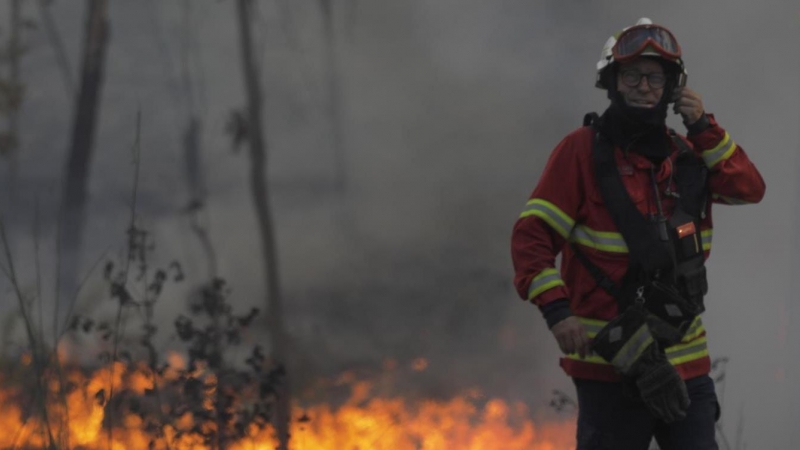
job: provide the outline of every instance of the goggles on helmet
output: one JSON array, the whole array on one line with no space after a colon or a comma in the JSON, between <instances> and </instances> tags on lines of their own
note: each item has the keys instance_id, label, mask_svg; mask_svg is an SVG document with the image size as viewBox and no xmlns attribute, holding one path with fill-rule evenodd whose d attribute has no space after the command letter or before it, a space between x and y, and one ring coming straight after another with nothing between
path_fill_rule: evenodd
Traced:
<instances>
[{"instance_id":1,"label":"goggles on helmet","mask_svg":"<svg viewBox=\"0 0 800 450\"><path fill-rule=\"evenodd\" d=\"M615 61L622 62L632 59L638 56L649 46L665 58L672 59L678 59L682 56L680 47L672 33L664 27L652 24L643 24L634 26L623 31L618 38L612 49L612 54Z\"/></svg>"}]
</instances>

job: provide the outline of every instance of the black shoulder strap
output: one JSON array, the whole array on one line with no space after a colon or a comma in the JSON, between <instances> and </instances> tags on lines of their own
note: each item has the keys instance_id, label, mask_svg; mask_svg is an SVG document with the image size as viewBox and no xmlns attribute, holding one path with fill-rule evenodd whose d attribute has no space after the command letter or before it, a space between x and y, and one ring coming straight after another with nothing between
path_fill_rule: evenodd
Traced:
<instances>
[{"instance_id":1,"label":"black shoulder strap","mask_svg":"<svg viewBox=\"0 0 800 450\"><path fill-rule=\"evenodd\" d=\"M649 273L661 268L672 266L672 258L666 247L660 240L653 223L641 214L630 197L624 185L615 161L613 144L600 133L596 131L593 152L593 156L597 186L605 204L617 228L622 235L628 248L630 261L629 266L637 265Z\"/></svg>"},{"instance_id":2,"label":"black shoulder strap","mask_svg":"<svg viewBox=\"0 0 800 450\"><path fill-rule=\"evenodd\" d=\"M587 256L580 250L576 244L572 243L570 245L574 254L595 280L598 286L602 288L616 299L619 299L620 290L616 285L603 270L589 260Z\"/></svg>"},{"instance_id":3,"label":"black shoulder strap","mask_svg":"<svg viewBox=\"0 0 800 450\"><path fill-rule=\"evenodd\" d=\"M708 193L708 169L702 159L693 152L682 138L670 130L671 137L680 150L675 165L674 172L674 176L679 196L679 204L682 209L693 217L699 218L705 209Z\"/></svg>"},{"instance_id":4,"label":"black shoulder strap","mask_svg":"<svg viewBox=\"0 0 800 450\"><path fill-rule=\"evenodd\" d=\"M575 243L569 243L574 254L595 280L598 286L602 288L616 299L619 299L619 290L613 281L609 278L605 272L593 263L589 259L579 248ZM595 112L590 112L584 115L583 122L583 126L592 126L596 131L599 115Z\"/></svg>"}]
</instances>

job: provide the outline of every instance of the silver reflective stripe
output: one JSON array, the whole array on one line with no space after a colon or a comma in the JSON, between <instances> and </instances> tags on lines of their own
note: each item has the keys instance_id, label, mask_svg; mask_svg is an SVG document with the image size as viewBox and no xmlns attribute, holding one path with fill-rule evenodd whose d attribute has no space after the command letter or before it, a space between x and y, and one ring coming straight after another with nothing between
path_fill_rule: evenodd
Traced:
<instances>
[{"instance_id":1,"label":"silver reflective stripe","mask_svg":"<svg viewBox=\"0 0 800 450\"><path fill-rule=\"evenodd\" d=\"M630 371L633 364L638 360L642 353L653 341L653 339L647 326L643 324L620 350L610 363L624 374L626 374Z\"/></svg>"},{"instance_id":2,"label":"silver reflective stripe","mask_svg":"<svg viewBox=\"0 0 800 450\"><path fill-rule=\"evenodd\" d=\"M556 206L550 202L540 199L532 199L527 204L525 210L521 213L520 218L527 217L532 215L540 218L550 225L550 226L565 238L569 236L574 226L574 221Z\"/></svg>"},{"instance_id":3,"label":"silver reflective stripe","mask_svg":"<svg viewBox=\"0 0 800 450\"><path fill-rule=\"evenodd\" d=\"M534 278L531 282L528 293L528 299L532 299L547 290L560 285L564 285L559 272L553 268L541 270L539 275Z\"/></svg>"},{"instance_id":4,"label":"silver reflective stripe","mask_svg":"<svg viewBox=\"0 0 800 450\"><path fill-rule=\"evenodd\" d=\"M728 158L733 152L736 146L735 142L730 137L727 132L720 143L714 148L703 152L702 156L706 165L710 168L717 164L719 162Z\"/></svg>"},{"instance_id":5,"label":"silver reflective stripe","mask_svg":"<svg viewBox=\"0 0 800 450\"><path fill-rule=\"evenodd\" d=\"M574 229L570 239L572 241L591 248L604 251L618 253L628 253L628 248L623 238L620 233L606 232L601 232L595 231L583 225L577 225Z\"/></svg>"}]
</instances>

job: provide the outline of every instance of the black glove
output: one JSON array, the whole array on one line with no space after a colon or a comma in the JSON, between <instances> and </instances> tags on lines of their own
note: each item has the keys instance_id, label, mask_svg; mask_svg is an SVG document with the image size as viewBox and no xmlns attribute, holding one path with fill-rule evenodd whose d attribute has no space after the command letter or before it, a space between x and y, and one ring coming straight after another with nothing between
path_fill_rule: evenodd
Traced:
<instances>
[{"instance_id":1,"label":"black glove","mask_svg":"<svg viewBox=\"0 0 800 450\"><path fill-rule=\"evenodd\" d=\"M646 318L648 314L641 305L632 305L621 315L610 322L600 331L593 341L592 350L614 366L615 370L626 379L634 380L644 402L655 417L669 423L684 418L689 404L688 393L684 382L658 346L649 329Z\"/></svg>"},{"instance_id":2,"label":"black glove","mask_svg":"<svg viewBox=\"0 0 800 450\"><path fill-rule=\"evenodd\" d=\"M630 375L635 380L642 399L652 414L657 418L667 423L684 419L690 402L685 383L675 369L669 362L663 352L659 350L655 341L637 362Z\"/></svg>"}]
</instances>

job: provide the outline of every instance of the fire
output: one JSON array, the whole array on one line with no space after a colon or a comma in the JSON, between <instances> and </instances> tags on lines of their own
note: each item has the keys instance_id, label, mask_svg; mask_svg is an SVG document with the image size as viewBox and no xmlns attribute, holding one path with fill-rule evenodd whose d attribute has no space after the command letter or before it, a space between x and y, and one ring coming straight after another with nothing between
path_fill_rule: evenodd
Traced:
<instances>
[{"instance_id":1,"label":"fire","mask_svg":"<svg viewBox=\"0 0 800 450\"><path fill-rule=\"evenodd\" d=\"M295 403L291 450L548 450L564 450L574 448L574 420L534 423L526 405L497 399L485 399L477 389L445 400L413 400L395 396L378 395L373 384L347 373L335 382L349 386L350 397L340 405ZM169 355L170 365L157 377L144 365L116 363L87 374L77 369L65 370L60 378L48 377L47 421L36 415L20 401L26 393L14 388L11 380L0 379L0 429L0 448L47 448L51 437L59 449L116 450L139 449L210 450L218 447L204 439L202 431L215 431L216 422L201 422L189 411L167 423L160 423L154 430L140 415L120 409L112 419L107 416L115 403L110 398L122 391L142 396L176 379L179 369L186 365L179 356ZM225 447L232 450L273 450L277 444L271 427L251 424L239 440L226 442ZM214 409L216 375L209 373L204 379L204 408ZM60 388L60 382L73 386L66 394ZM110 433L107 427L110 419L115 425ZM246 402L246 395L242 392L240 402ZM419 370L419 360L411 369Z\"/></svg>"},{"instance_id":2,"label":"fire","mask_svg":"<svg viewBox=\"0 0 800 450\"><path fill-rule=\"evenodd\" d=\"M424 358L419 358L415 359L412 364L413 371L414 370L418 372L424 371L428 366L428 361Z\"/></svg>"},{"instance_id":3,"label":"fire","mask_svg":"<svg viewBox=\"0 0 800 450\"><path fill-rule=\"evenodd\" d=\"M401 398L374 398L363 403L350 401L336 410L328 406L315 406L304 412L309 421L296 426L293 434L297 450L357 449L384 450L462 450L564 450L574 448L574 424L565 422L536 425L527 418L529 411L521 404L510 405L499 398L490 400L481 407L467 395L444 401L424 400L415 404Z\"/></svg>"}]
</instances>

